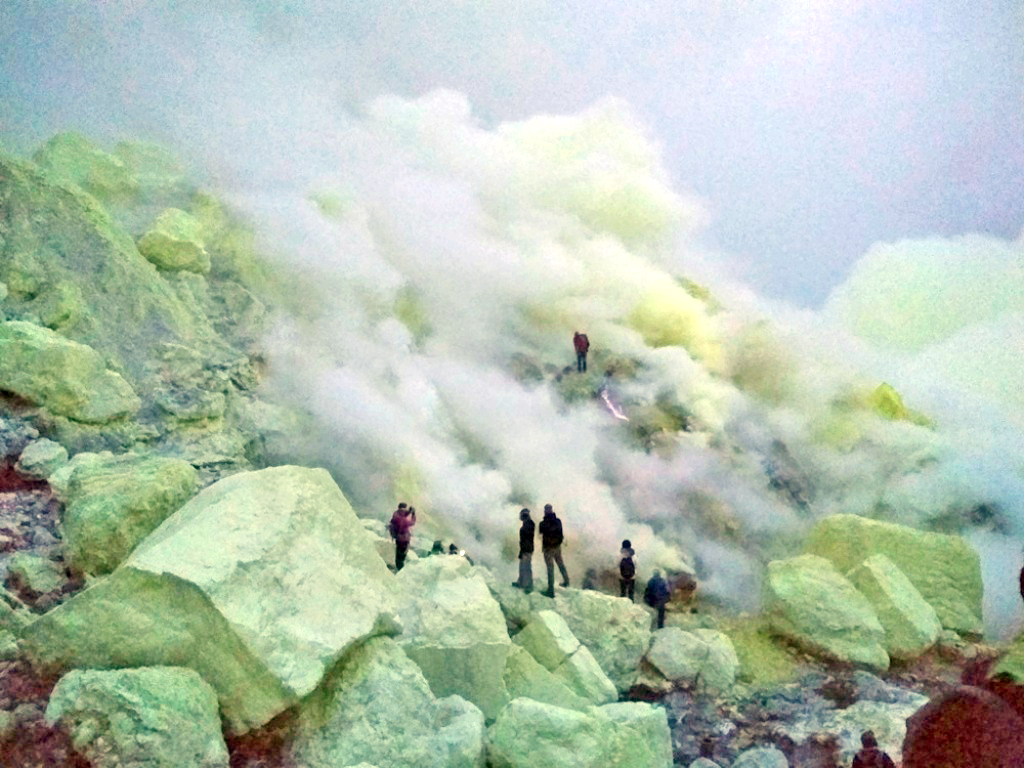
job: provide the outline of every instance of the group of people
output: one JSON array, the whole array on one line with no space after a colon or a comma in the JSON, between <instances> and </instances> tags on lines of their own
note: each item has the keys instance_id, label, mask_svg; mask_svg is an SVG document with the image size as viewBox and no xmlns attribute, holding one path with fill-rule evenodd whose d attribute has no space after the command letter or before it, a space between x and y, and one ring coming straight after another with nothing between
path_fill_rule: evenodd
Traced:
<instances>
[{"instance_id":1,"label":"group of people","mask_svg":"<svg viewBox=\"0 0 1024 768\"><path fill-rule=\"evenodd\" d=\"M539 526L535 525L529 509L523 508L519 515L521 523L519 534L520 541L519 556L519 577L512 585L529 593L533 588L532 565L536 532L540 532L543 558L547 569L548 587L540 593L553 599L554 595L554 570L556 563L562 577L562 587L569 587L569 577L561 553L561 546L564 538L561 521L554 512L551 503L544 506L544 514Z\"/></svg>"}]
</instances>

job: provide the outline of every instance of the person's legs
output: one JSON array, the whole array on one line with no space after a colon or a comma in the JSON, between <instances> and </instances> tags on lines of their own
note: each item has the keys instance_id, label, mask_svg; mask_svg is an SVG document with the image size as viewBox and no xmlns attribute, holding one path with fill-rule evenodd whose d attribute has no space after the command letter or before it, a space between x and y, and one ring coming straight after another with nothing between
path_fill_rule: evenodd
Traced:
<instances>
[{"instance_id":1,"label":"person's legs","mask_svg":"<svg viewBox=\"0 0 1024 768\"><path fill-rule=\"evenodd\" d=\"M549 549L545 548L543 551L543 556L546 567L548 584L546 593L553 597L554 591L554 559L556 550Z\"/></svg>"},{"instance_id":2,"label":"person's legs","mask_svg":"<svg viewBox=\"0 0 1024 768\"><path fill-rule=\"evenodd\" d=\"M587 368L586 352L581 355L582 371L582 372L586 372Z\"/></svg>"},{"instance_id":3,"label":"person's legs","mask_svg":"<svg viewBox=\"0 0 1024 768\"><path fill-rule=\"evenodd\" d=\"M657 628L664 628L664 623L665 619L666 609L664 604L657 605Z\"/></svg>"},{"instance_id":4,"label":"person's legs","mask_svg":"<svg viewBox=\"0 0 1024 768\"><path fill-rule=\"evenodd\" d=\"M396 572L400 570L403 566L406 558L406 554L409 546L409 542L396 542L396 549L395 560Z\"/></svg>"},{"instance_id":5,"label":"person's legs","mask_svg":"<svg viewBox=\"0 0 1024 768\"><path fill-rule=\"evenodd\" d=\"M518 585L525 590L530 591L533 585L532 572L532 553L526 554L520 555L519 566L519 578Z\"/></svg>"},{"instance_id":6,"label":"person's legs","mask_svg":"<svg viewBox=\"0 0 1024 768\"><path fill-rule=\"evenodd\" d=\"M554 559L558 566L563 580L562 587L569 587L569 579L560 551L560 547L554 550ZM551 572L550 567L549 569L549 575Z\"/></svg>"},{"instance_id":7,"label":"person's legs","mask_svg":"<svg viewBox=\"0 0 1024 768\"><path fill-rule=\"evenodd\" d=\"M635 602L634 598L635 592L635 579L629 579L627 583L626 595L630 600L631 602Z\"/></svg>"},{"instance_id":8,"label":"person's legs","mask_svg":"<svg viewBox=\"0 0 1024 768\"><path fill-rule=\"evenodd\" d=\"M627 592L627 588L628 580L620 578L620 597L625 597Z\"/></svg>"}]
</instances>

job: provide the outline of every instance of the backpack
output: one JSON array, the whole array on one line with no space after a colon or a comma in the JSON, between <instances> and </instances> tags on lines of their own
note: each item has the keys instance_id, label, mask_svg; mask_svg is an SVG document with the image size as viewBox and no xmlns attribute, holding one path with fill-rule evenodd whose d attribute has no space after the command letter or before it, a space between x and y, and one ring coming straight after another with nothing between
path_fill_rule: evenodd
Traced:
<instances>
[{"instance_id":1,"label":"backpack","mask_svg":"<svg viewBox=\"0 0 1024 768\"><path fill-rule=\"evenodd\" d=\"M634 578L635 574L635 565L632 557L628 556L620 560L619 568L622 579L629 580Z\"/></svg>"}]
</instances>

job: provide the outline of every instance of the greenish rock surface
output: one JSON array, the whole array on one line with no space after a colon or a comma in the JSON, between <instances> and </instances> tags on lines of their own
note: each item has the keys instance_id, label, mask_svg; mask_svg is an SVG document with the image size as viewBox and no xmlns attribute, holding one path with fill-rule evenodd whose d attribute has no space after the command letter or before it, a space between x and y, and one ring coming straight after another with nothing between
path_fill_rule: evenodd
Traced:
<instances>
[{"instance_id":1,"label":"greenish rock surface","mask_svg":"<svg viewBox=\"0 0 1024 768\"><path fill-rule=\"evenodd\" d=\"M981 635L983 631L982 614L983 587L979 556L964 539L954 536L922 531L891 523L876 521L854 515L835 515L819 521L811 531L806 546L806 552L829 558L842 573L849 572L866 558L879 553L888 556L907 577L936 612L943 627L964 634Z\"/></svg>"},{"instance_id":2,"label":"greenish rock surface","mask_svg":"<svg viewBox=\"0 0 1024 768\"><path fill-rule=\"evenodd\" d=\"M542 610L535 613L533 618L521 632L516 635L515 642L530 652L538 662L575 693L595 704L605 704L617 700L617 689L604 673L589 650L577 640L562 617L552 610Z\"/></svg>"},{"instance_id":3,"label":"greenish rock surface","mask_svg":"<svg viewBox=\"0 0 1024 768\"><path fill-rule=\"evenodd\" d=\"M161 269L171 271L183 270L203 274L209 273L211 266L210 258L201 239L199 222L186 212L176 208L168 208L158 217L151 228L138 240L138 251L149 261Z\"/></svg>"},{"instance_id":4,"label":"greenish rock surface","mask_svg":"<svg viewBox=\"0 0 1024 768\"><path fill-rule=\"evenodd\" d=\"M20 651L15 634L8 629L0 628L0 661L10 661L17 658Z\"/></svg>"},{"instance_id":5,"label":"greenish rock surface","mask_svg":"<svg viewBox=\"0 0 1024 768\"><path fill-rule=\"evenodd\" d=\"M127 455L103 457L80 464L70 475L66 491L63 524L65 542L72 567L85 573L94 575L109 573L127 557L139 542L186 502L195 493L197 482L196 471L191 465L179 459Z\"/></svg>"},{"instance_id":6,"label":"greenish rock surface","mask_svg":"<svg viewBox=\"0 0 1024 768\"><path fill-rule=\"evenodd\" d=\"M1024 683L1024 632L1020 632L1010 644L1006 652L991 671L991 676L1006 675L1019 683Z\"/></svg>"},{"instance_id":7,"label":"greenish rock surface","mask_svg":"<svg viewBox=\"0 0 1024 768\"><path fill-rule=\"evenodd\" d=\"M31 592L38 594L45 594L60 589L66 580L66 576L62 565L50 559L24 551L18 551L10 556L7 566L9 576Z\"/></svg>"},{"instance_id":8,"label":"greenish rock surface","mask_svg":"<svg viewBox=\"0 0 1024 768\"><path fill-rule=\"evenodd\" d=\"M606 768L613 766L636 768L668 768L673 764L671 739L665 710L645 703L618 703L592 708L586 712L564 709L519 697L511 702L488 729L488 759L490 768Z\"/></svg>"},{"instance_id":9,"label":"greenish rock surface","mask_svg":"<svg viewBox=\"0 0 1024 768\"><path fill-rule=\"evenodd\" d=\"M69 462L68 452L61 444L45 438L41 438L31 442L22 451L14 468L21 474L32 479L46 479Z\"/></svg>"},{"instance_id":10,"label":"greenish rock surface","mask_svg":"<svg viewBox=\"0 0 1024 768\"><path fill-rule=\"evenodd\" d=\"M811 651L836 660L864 665L876 669L888 669L889 657L885 650L885 633L870 603L827 559L814 555L803 555L789 560L773 561L768 564L764 588L764 610L772 631Z\"/></svg>"},{"instance_id":11,"label":"greenish rock surface","mask_svg":"<svg viewBox=\"0 0 1024 768\"><path fill-rule=\"evenodd\" d=\"M847 577L870 602L886 634L886 649L892 659L908 660L918 657L934 646L942 628L936 613L910 581L886 555L876 553L848 573Z\"/></svg>"},{"instance_id":12,"label":"greenish rock surface","mask_svg":"<svg viewBox=\"0 0 1024 768\"><path fill-rule=\"evenodd\" d=\"M30 610L22 601L2 587L0 587L0 628L10 630L16 633L20 631L32 621L34 617Z\"/></svg>"},{"instance_id":13,"label":"greenish rock surface","mask_svg":"<svg viewBox=\"0 0 1024 768\"><path fill-rule=\"evenodd\" d=\"M90 347L70 340L46 328L23 321L0 322L0 388L13 393L60 416L81 422L96 424L115 420L137 413L141 402L130 385L117 373L108 369L100 355Z\"/></svg>"},{"instance_id":14,"label":"greenish rock surface","mask_svg":"<svg viewBox=\"0 0 1024 768\"><path fill-rule=\"evenodd\" d=\"M555 593L554 610L563 617L575 637L590 650L598 664L620 692L626 692L636 679L637 668L651 641L651 616L642 606L623 599L591 590L568 589Z\"/></svg>"},{"instance_id":15,"label":"greenish rock surface","mask_svg":"<svg viewBox=\"0 0 1024 768\"><path fill-rule=\"evenodd\" d=\"M170 574L154 574L124 566L24 627L21 637L25 651L34 663L49 671L67 671L73 669L109 669L155 666L185 666L193 669L215 689L228 730L238 734L263 724L295 702L296 698L241 641L235 631L198 587Z\"/></svg>"},{"instance_id":16,"label":"greenish rock surface","mask_svg":"<svg viewBox=\"0 0 1024 768\"><path fill-rule=\"evenodd\" d=\"M33 156L34 162L56 182L74 184L100 199L107 199L132 196L138 191L138 182L121 158L106 152L83 136L73 133L61 133L48 140Z\"/></svg>"},{"instance_id":17,"label":"greenish rock surface","mask_svg":"<svg viewBox=\"0 0 1024 768\"><path fill-rule=\"evenodd\" d=\"M382 637L372 639L354 649L329 675L322 686L301 705L289 755L294 764L309 768L332 768L365 763L393 768L483 768L485 759L484 715L478 708L458 696L437 699L416 663L409 659L394 640Z\"/></svg>"},{"instance_id":18,"label":"greenish rock surface","mask_svg":"<svg viewBox=\"0 0 1024 768\"><path fill-rule=\"evenodd\" d=\"M0 243L0 278L10 290L4 306L10 317L38 320L74 341L93 347L135 386L154 342L173 341L213 349L217 344L216 335L205 315L193 313L183 304L168 281L138 251L130 235L115 223L99 202L76 187L62 186L31 164L20 162L0 154L0 219L6 223Z\"/></svg>"},{"instance_id":19,"label":"greenish rock surface","mask_svg":"<svg viewBox=\"0 0 1024 768\"><path fill-rule=\"evenodd\" d=\"M783 752L773 747L756 747L746 750L738 755L736 759L732 764L733 768L788 768L789 762Z\"/></svg>"},{"instance_id":20,"label":"greenish rock surface","mask_svg":"<svg viewBox=\"0 0 1024 768\"><path fill-rule=\"evenodd\" d=\"M570 689L569 685L553 675L547 668L543 666L524 648L514 644L507 657L503 680L510 699L524 697L563 708L584 711L594 704L593 702L579 695Z\"/></svg>"},{"instance_id":21,"label":"greenish rock surface","mask_svg":"<svg viewBox=\"0 0 1024 768\"><path fill-rule=\"evenodd\" d=\"M326 470L283 466L229 476L202 490L139 545L125 564L135 569L183 578L202 590L232 626L242 640L296 697L307 696L319 683L326 671L351 647L375 635L400 632L396 614L396 581L376 552L348 502Z\"/></svg>"},{"instance_id":22,"label":"greenish rock surface","mask_svg":"<svg viewBox=\"0 0 1024 768\"><path fill-rule=\"evenodd\" d=\"M145 668L106 671L92 670L75 670L62 677L53 690L46 711L46 720L51 725L61 722L69 727L75 749L86 756L95 768L113 768L117 766L136 766L140 768L228 768L228 752L221 731L217 697L212 689L194 670L174 667L149 667Z\"/></svg>"},{"instance_id":23,"label":"greenish rock surface","mask_svg":"<svg viewBox=\"0 0 1024 768\"><path fill-rule=\"evenodd\" d=\"M728 636L714 629L697 628L687 631L674 627L657 630L653 633L651 647L647 653L647 659L666 679L698 687L699 689L719 693L726 691L734 684L739 666L739 659Z\"/></svg>"},{"instance_id":24,"label":"greenish rock surface","mask_svg":"<svg viewBox=\"0 0 1024 768\"><path fill-rule=\"evenodd\" d=\"M481 575L462 557L434 556L408 563L397 575L405 598L399 612L404 629L400 641L407 655L419 665L436 696L459 695L479 707L490 721L509 700L502 678L511 644L503 614Z\"/></svg>"}]
</instances>

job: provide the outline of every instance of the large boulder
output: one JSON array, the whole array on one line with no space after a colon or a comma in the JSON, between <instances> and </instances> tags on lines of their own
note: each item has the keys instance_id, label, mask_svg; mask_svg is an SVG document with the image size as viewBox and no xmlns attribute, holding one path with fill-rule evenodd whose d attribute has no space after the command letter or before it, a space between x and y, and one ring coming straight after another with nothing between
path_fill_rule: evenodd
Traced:
<instances>
[{"instance_id":1,"label":"large boulder","mask_svg":"<svg viewBox=\"0 0 1024 768\"><path fill-rule=\"evenodd\" d=\"M511 644L504 617L481 575L462 557L443 555L411 560L397 575L405 598L399 612L404 629L400 641L407 655L419 665L436 696L458 695L478 706L490 721L509 700L502 678Z\"/></svg>"},{"instance_id":2,"label":"large boulder","mask_svg":"<svg viewBox=\"0 0 1024 768\"><path fill-rule=\"evenodd\" d=\"M839 661L865 665L877 669L886 669L890 663L885 648L885 633L869 602L827 559L813 555L804 556L768 563L765 585L764 611L769 618L769 625L774 632L814 652Z\"/></svg>"},{"instance_id":3,"label":"large boulder","mask_svg":"<svg viewBox=\"0 0 1024 768\"><path fill-rule=\"evenodd\" d=\"M204 274L210 272L210 258L201 239L199 222L186 212L176 208L169 208L158 217L150 230L146 232L138 242L139 252L148 260L161 269L171 271L183 270Z\"/></svg>"},{"instance_id":4,"label":"large boulder","mask_svg":"<svg viewBox=\"0 0 1024 768\"><path fill-rule=\"evenodd\" d=\"M530 652L538 662L564 683L574 692L595 704L611 703L617 699L617 691L614 685L603 672L590 651L577 640L562 617L550 610L542 610L537 612L524 629L515 636L515 642Z\"/></svg>"},{"instance_id":5,"label":"large boulder","mask_svg":"<svg viewBox=\"0 0 1024 768\"><path fill-rule=\"evenodd\" d=\"M31 441L22 451L15 466L16 471L23 476L33 479L46 479L61 468L67 465L69 458L68 452L63 446L56 442L45 438Z\"/></svg>"},{"instance_id":6,"label":"large boulder","mask_svg":"<svg viewBox=\"0 0 1024 768\"><path fill-rule=\"evenodd\" d=\"M84 423L100 424L135 414L140 406L140 401L130 385L117 373L108 369L102 357L91 347L70 340L46 328L24 321L0 322L0 388L45 408L53 414Z\"/></svg>"},{"instance_id":7,"label":"large boulder","mask_svg":"<svg viewBox=\"0 0 1024 768\"><path fill-rule=\"evenodd\" d=\"M935 645L942 628L936 612L898 567L884 553L871 556L847 574L849 580L869 600L886 634L886 649L892 659L908 660L918 657Z\"/></svg>"},{"instance_id":8,"label":"large boulder","mask_svg":"<svg viewBox=\"0 0 1024 768\"><path fill-rule=\"evenodd\" d=\"M103 457L81 464L71 473L67 488L62 522L67 550L72 567L89 574L108 574L127 557L139 542L186 502L194 494L196 487L196 471L191 465L179 459L126 455Z\"/></svg>"},{"instance_id":9,"label":"large boulder","mask_svg":"<svg viewBox=\"0 0 1024 768\"><path fill-rule=\"evenodd\" d=\"M663 708L635 702L610 704L584 712L562 709L525 698L512 700L488 731L488 761L491 768L604 768L608 766L628 766L632 768L669 768L672 764L672 744L666 713Z\"/></svg>"},{"instance_id":10,"label":"large boulder","mask_svg":"<svg viewBox=\"0 0 1024 768\"><path fill-rule=\"evenodd\" d=\"M46 711L46 720L51 725L61 722L69 727L75 749L87 757L94 768L111 768L128 765L144 768L228 768L228 752L222 735L217 698L212 688L193 670L173 667L151 667L125 670L75 670L62 677L52 692Z\"/></svg>"},{"instance_id":11,"label":"large boulder","mask_svg":"<svg viewBox=\"0 0 1024 768\"><path fill-rule=\"evenodd\" d=\"M812 530L806 545L806 552L825 557L832 561L840 571L846 573L874 554L884 554L892 560L935 610L943 627L965 634L979 635L983 632L982 615L983 587L979 556L964 539L955 536L922 531L896 524L872 520L854 515L834 515L818 522Z\"/></svg>"},{"instance_id":12,"label":"large boulder","mask_svg":"<svg viewBox=\"0 0 1024 768\"><path fill-rule=\"evenodd\" d=\"M291 761L306 768L326 768L363 763L391 768L482 768L484 764L484 717L478 708L458 696L436 699L417 665L407 657L397 643L388 638L375 638L354 649L330 674L321 687L301 707L290 749Z\"/></svg>"},{"instance_id":13,"label":"large boulder","mask_svg":"<svg viewBox=\"0 0 1024 768\"><path fill-rule=\"evenodd\" d=\"M668 680L716 693L727 691L735 681L739 665L737 654L728 636L716 630L703 628L697 628L687 631L674 627L655 630L646 659Z\"/></svg>"},{"instance_id":14,"label":"large boulder","mask_svg":"<svg viewBox=\"0 0 1024 768\"><path fill-rule=\"evenodd\" d=\"M556 593L553 609L563 617L575 637L590 650L599 665L613 682L620 693L628 690L636 680L639 663L649 647L651 636L651 619L648 611L626 599L615 597L592 590L566 589Z\"/></svg>"},{"instance_id":15,"label":"large boulder","mask_svg":"<svg viewBox=\"0 0 1024 768\"><path fill-rule=\"evenodd\" d=\"M756 747L740 753L732 764L734 768L788 768L789 763L784 753L773 747Z\"/></svg>"},{"instance_id":16,"label":"large boulder","mask_svg":"<svg viewBox=\"0 0 1024 768\"><path fill-rule=\"evenodd\" d=\"M32 160L53 179L60 183L75 184L100 199L130 197L137 192L137 181L130 169L121 158L106 152L82 135L68 132L51 137L34 155Z\"/></svg>"},{"instance_id":17,"label":"large boulder","mask_svg":"<svg viewBox=\"0 0 1024 768\"><path fill-rule=\"evenodd\" d=\"M398 633L394 577L371 547L360 523L337 486L325 470L286 466L233 475L202 490L142 542L128 560L107 578L35 621L24 634L39 662L65 667L186 666L196 669L217 691L226 720L234 732L262 724L316 687L329 667L354 646L377 634Z\"/></svg>"}]
</instances>

